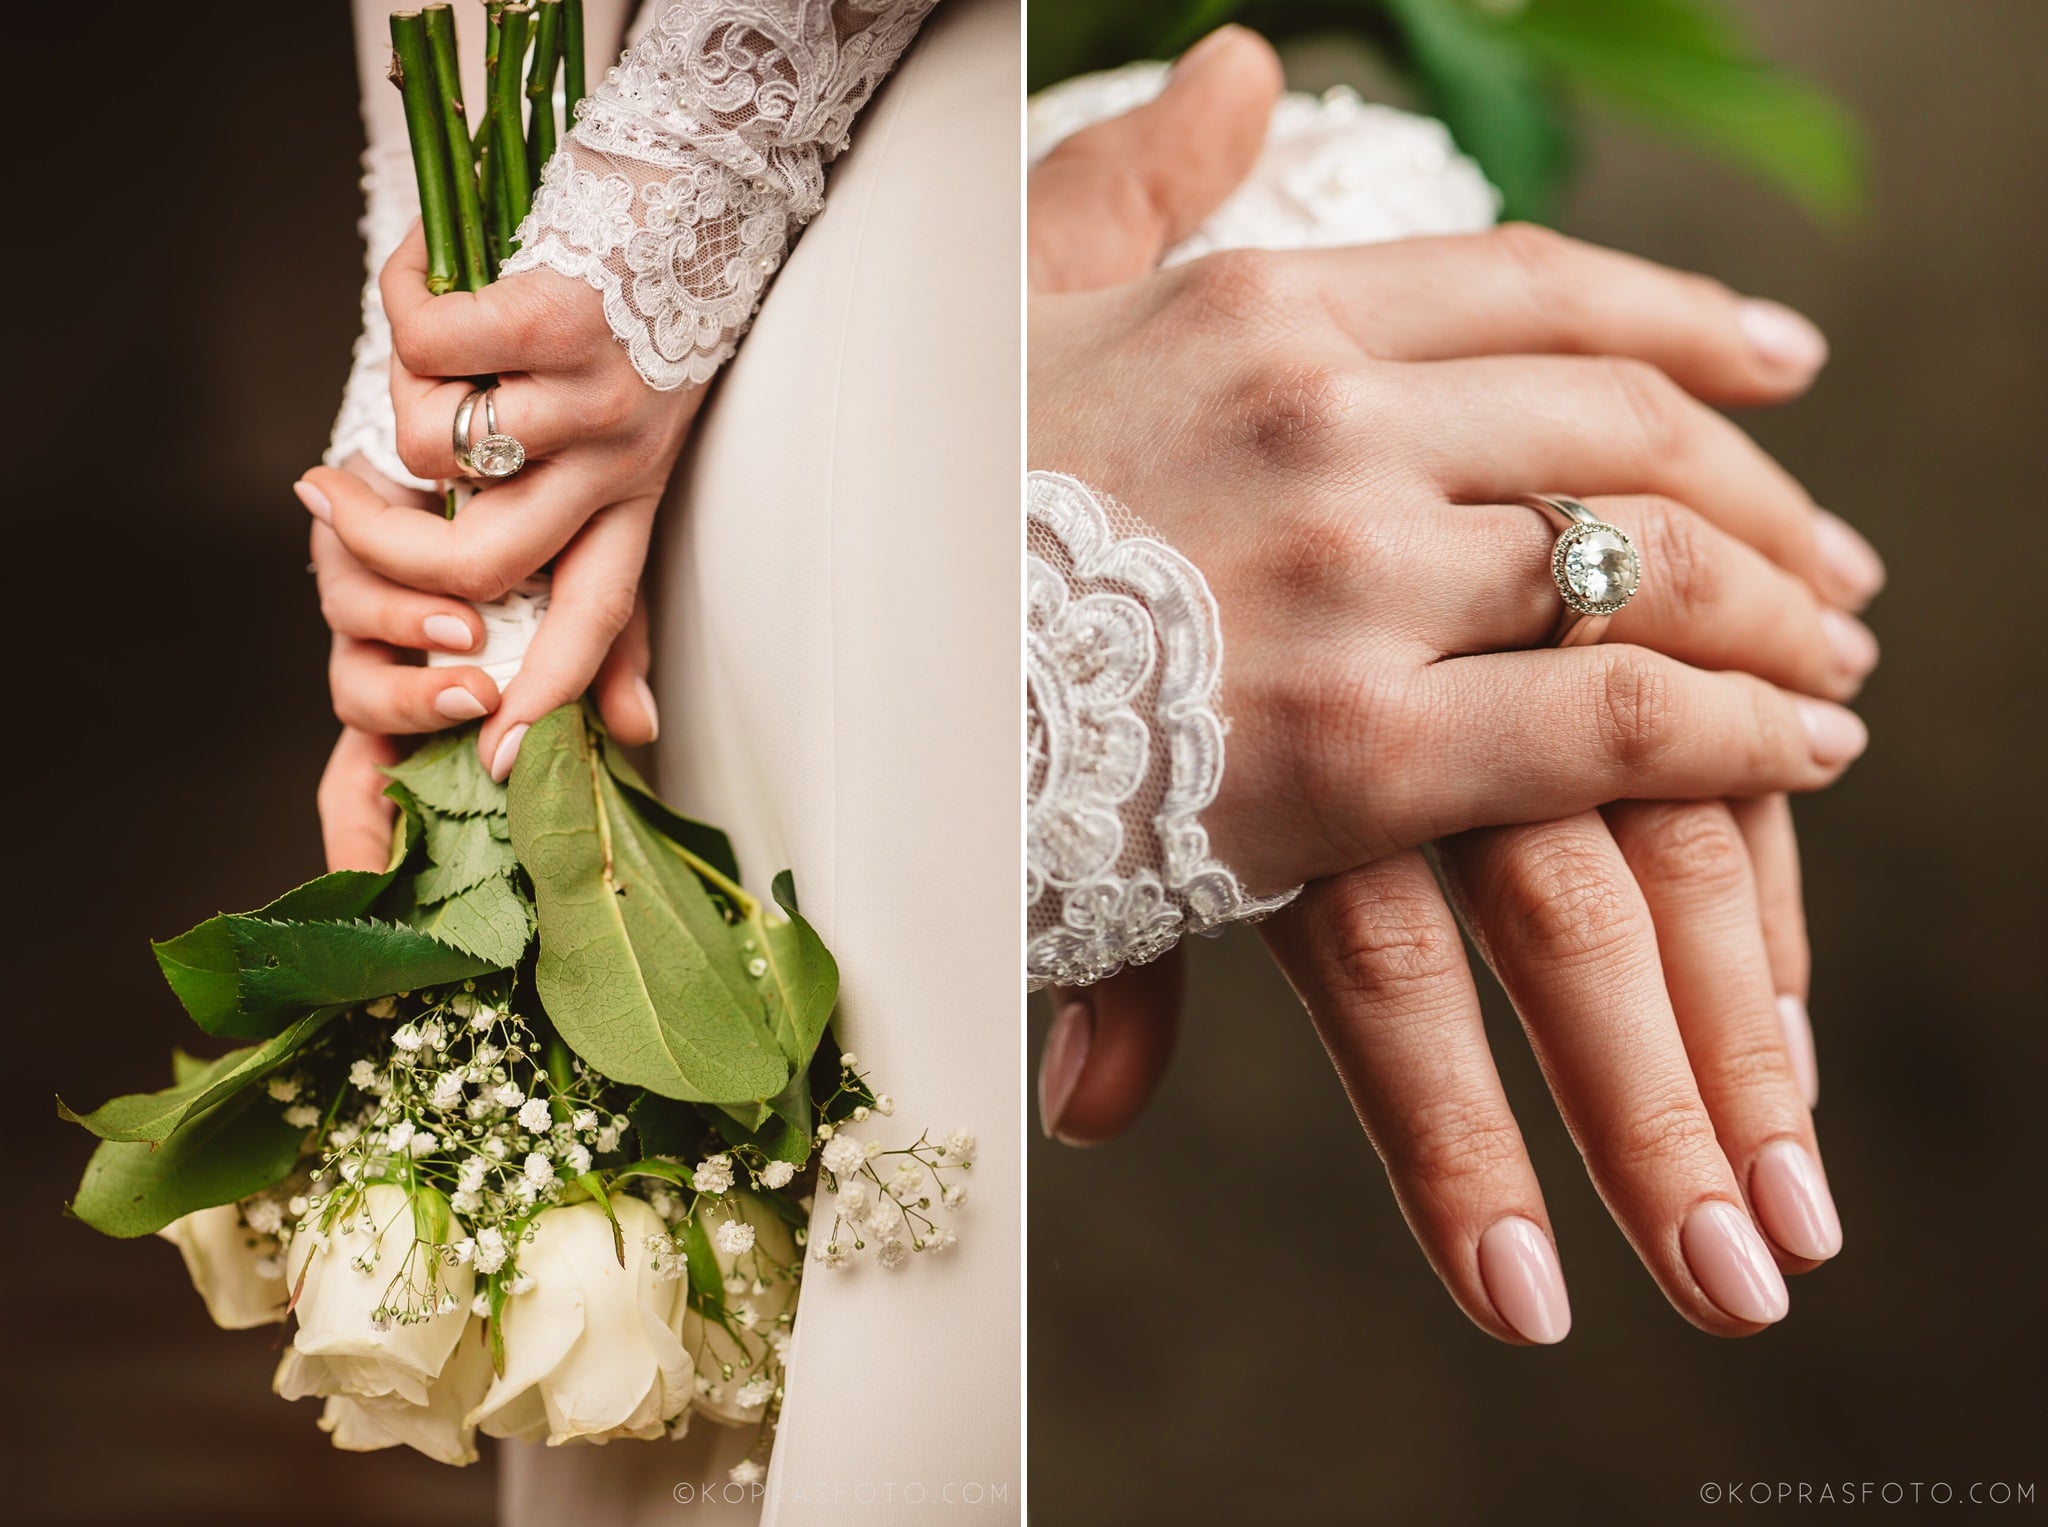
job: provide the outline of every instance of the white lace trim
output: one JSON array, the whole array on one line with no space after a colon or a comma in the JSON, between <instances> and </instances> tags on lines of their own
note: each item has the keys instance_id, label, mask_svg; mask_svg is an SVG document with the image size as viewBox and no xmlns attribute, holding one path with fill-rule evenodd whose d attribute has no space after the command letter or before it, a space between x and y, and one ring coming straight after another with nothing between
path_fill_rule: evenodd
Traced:
<instances>
[{"instance_id":1,"label":"white lace trim","mask_svg":"<svg viewBox=\"0 0 2048 1527\"><path fill-rule=\"evenodd\" d=\"M1298 892L1257 898L1212 854L1199 816L1214 801L1222 780L1225 726L1219 700L1223 646L1216 605L1201 572L1116 503L1069 476L1040 470L1027 478L1027 744L1030 769L1027 836L1028 978L1031 986L1093 984L1123 967L1155 959L1187 932L1204 933L1276 910Z\"/></svg>"},{"instance_id":2,"label":"white lace trim","mask_svg":"<svg viewBox=\"0 0 2048 1527\"><path fill-rule=\"evenodd\" d=\"M936 0L680 0L670 5L579 108L577 123L543 173L543 182L503 276L544 267L585 282L601 294L608 324L644 380L658 391L705 383L732 354L794 237L823 204L824 165L846 147L852 120L909 44Z\"/></svg>"}]
</instances>

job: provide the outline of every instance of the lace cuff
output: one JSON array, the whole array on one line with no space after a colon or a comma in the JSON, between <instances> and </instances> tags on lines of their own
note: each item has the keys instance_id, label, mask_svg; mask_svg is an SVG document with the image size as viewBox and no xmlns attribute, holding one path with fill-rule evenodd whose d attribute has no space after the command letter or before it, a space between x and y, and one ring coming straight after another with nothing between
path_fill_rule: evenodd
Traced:
<instances>
[{"instance_id":1,"label":"lace cuff","mask_svg":"<svg viewBox=\"0 0 2048 1527\"><path fill-rule=\"evenodd\" d=\"M1199 815L1213 803L1222 781L1226 725L1219 704L1223 644L1215 602L1200 572L1120 505L1069 476L1040 471L1027 478L1027 759L1029 771L1027 846L1027 976L1030 986L1093 984L1125 966L1154 960L1187 933L1211 933L1229 923L1262 917L1293 899L1299 889L1268 897L1251 897L1233 872L1212 856Z\"/></svg>"},{"instance_id":2,"label":"lace cuff","mask_svg":"<svg viewBox=\"0 0 2048 1527\"><path fill-rule=\"evenodd\" d=\"M607 322L644 380L657 391L705 383L732 354L793 238L822 205L824 165L846 147L851 121L908 46L935 0L680 0L670 5L582 105L564 146L549 163L504 275L545 267L584 281L602 295Z\"/></svg>"}]
</instances>

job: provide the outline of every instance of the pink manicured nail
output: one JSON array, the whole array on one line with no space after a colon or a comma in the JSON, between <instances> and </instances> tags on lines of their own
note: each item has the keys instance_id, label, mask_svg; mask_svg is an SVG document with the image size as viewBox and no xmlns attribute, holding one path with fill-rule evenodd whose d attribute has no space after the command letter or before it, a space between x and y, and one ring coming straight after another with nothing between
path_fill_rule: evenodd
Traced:
<instances>
[{"instance_id":1,"label":"pink manicured nail","mask_svg":"<svg viewBox=\"0 0 2048 1527\"><path fill-rule=\"evenodd\" d=\"M422 632L430 644L453 652L469 652L477 645L476 640L469 626L458 618L442 613L434 613L423 618Z\"/></svg>"},{"instance_id":2,"label":"pink manicured nail","mask_svg":"<svg viewBox=\"0 0 2048 1527\"><path fill-rule=\"evenodd\" d=\"M1771 365L1808 375L1818 371L1828 358L1828 344L1822 332L1808 319L1787 306L1770 300L1751 298L1739 303L1737 313L1738 326L1754 350Z\"/></svg>"},{"instance_id":3,"label":"pink manicured nail","mask_svg":"<svg viewBox=\"0 0 2048 1527\"><path fill-rule=\"evenodd\" d=\"M1803 1001L1795 995L1788 994L1777 997L1776 1006L1794 1073L1809 1110L1817 1106L1819 1088L1816 1049L1809 1013Z\"/></svg>"},{"instance_id":4,"label":"pink manicured nail","mask_svg":"<svg viewBox=\"0 0 2048 1527\"><path fill-rule=\"evenodd\" d=\"M1816 510L1814 529L1816 548L1823 563L1856 599L1868 599L1876 595L1885 585L1886 571L1882 558L1867 540L1839 517L1824 509Z\"/></svg>"},{"instance_id":5,"label":"pink manicured nail","mask_svg":"<svg viewBox=\"0 0 2048 1527\"><path fill-rule=\"evenodd\" d=\"M459 686L452 686L439 692L434 698L434 707L438 714L451 721L466 721L486 715L488 707L468 690Z\"/></svg>"},{"instance_id":6,"label":"pink manicured nail","mask_svg":"<svg viewBox=\"0 0 2048 1527\"><path fill-rule=\"evenodd\" d=\"M1827 766L1848 762L1860 756L1868 742L1867 729L1859 717L1845 708L1815 699L1800 698L1796 702L1815 762Z\"/></svg>"},{"instance_id":7,"label":"pink manicured nail","mask_svg":"<svg viewBox=\"0 0 2048 1527\"><path fill-rule=\"evenodd\" d=\"M332 516L331 503L322 491L309 482L302 480L294 483L293 491L304 507L324 524L331 524Z\"/></svg>"},{"instance_id":8,"label":"pink manicured nail","mask_svg":"<svg viewBox=\"0 0 2048 1527\"><path fill-rule=\"evenodd\" d=\"M1093 1039L1094 1011L1092 1000L1081 995L1065 1000L1057 1011L1042 1056L1038 1084L1041 1125L1048 1138L1059 1138L1059 1125L1084 1068Z\"/></svg>"},{"instance_id":9,"label":"pink manicured nail","mask_svg":"<svg viewBox=\"0 0 2048 1527\"><path fill-rule=\"evenodd\" d=\"M1690 1213L1681 1230L1681 1249L1688 1265L1709 1300L1735 1319L1761 1324L1776 1323L1789 1312L1789 1293L1765 1243L1744 1212L1726 1200L1704 1200Z\"/></svg>"},{"instance_id":10,"label":"pink manicured nail","mask_svg":"<svg viewBox=\"0 0 2048 1527\"><path fill-rule=\"evenodd\" d=\"M647 680L643 677L635 680L635 692L645 712L650 732L650 742L659 736L659 714L654 695Z\"/></svg>"},{"instance_id":11,"label":"pink manicured nail","mask_svg":"<svg viewBox=\"0 0 2048 1527\"><path fill-rule=\"evenodd\" d=\"M492 762L490 772L493 779L502 782L507 779L516 761L524 737L529 729L529 724L522 723L511 728L502 738Z\"/></svg>"},{"instance_id":12,"label":"pink manicured nail","mask_svg":"<svg viewBox=\"0 0 2048 1527\"><path fill-rule=\"evenodd\" d=\"M1822 609L1819 619L1836 664L1852 680L1862 680L1877 666L1880 654L1877 640L1868 627L1854 617L1833 609Z\"/></svg>"},{"instance_id":13,"label":"pink manicured nail","mask_svg":"<svg viewBox=\"0 0 2048 1527\"><path fill-rule=\"evenodd\" d=\"M1521 1337L1538 1344L1553 1344L1562 1340L1570 1329L1570 1311L1560 1267L1553 1247L1541 1228L1522 1216L1505 1216L1484 1231L1478 1245L1478 1262L1484 1286L1498 1313Z\"/></svg>"},{"instance_id":14,"label":"pink manicured nail","mask_svg":"<svg viewBox=\"0 0 2048 1527\"><path fill-rule=\"evenodd\" d=\"M1843 1239L1839 1217L1819 1166L1803 1146L1796 1141L1782 1139L1766 1145L1756 1158L1750 1184L1751 1198L1765 1230L1781 1249L1795 1256L1817 1261L1831 1258L1842 1249Z\"/></svg>"}]
</instances>

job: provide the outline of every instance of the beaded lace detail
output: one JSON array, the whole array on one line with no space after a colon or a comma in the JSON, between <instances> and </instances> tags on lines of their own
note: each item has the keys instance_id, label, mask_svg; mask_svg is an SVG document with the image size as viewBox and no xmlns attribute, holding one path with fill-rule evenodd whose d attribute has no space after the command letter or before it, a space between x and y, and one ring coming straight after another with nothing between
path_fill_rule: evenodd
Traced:
<instances>
[{"instance_id":1,"label":"beaded lace detail","mask_svg":"<svg viewBox=\"0 0 2048 1527\"><path fill-rule=\"evenodd\" d=\"M1027 479L1027 746L1030 771L1027 827L1028 977L1033 989L1054 982L1082 986L1157 957L1184 935L1271 913L1297 893L1251 897L1233 872L1212 856L1200 813L1213 803L1222 780L1225 724L1219 701L1223 645L1215 602L1199 570L1113 501L1067 475L1034 471Z\"/></svg>"},{"instance_id":2,"label":"beaded lace detail","mask_svg":"<svg viewBox=\"0 0 2048 1527\"><path fill-rule=\"evenodd\" d=\"M503 275L545 267L584 281L602 294L607 321L642 377L658 391L705 383L730 356L795 236L822 205L825 163L845 149L852 120L908 46L936 0L684 0L670 4L579 109L576 124L550 163Z\"/></svg>"}]
</instances>

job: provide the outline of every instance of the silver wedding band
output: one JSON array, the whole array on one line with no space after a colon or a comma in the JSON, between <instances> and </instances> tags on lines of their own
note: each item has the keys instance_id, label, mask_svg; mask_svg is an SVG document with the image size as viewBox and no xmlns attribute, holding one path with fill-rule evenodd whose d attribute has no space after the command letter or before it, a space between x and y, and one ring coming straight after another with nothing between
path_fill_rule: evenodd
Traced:
<instances>
[{"instance_id":1,"label":"silver wedding band","mask_svg":"<svg viewBox=\"0 0 2048 1527\"><path fill-rule=\"evenodd\" d=\"M1563 495L1531 494L1520 501L1563 527L1552 550L1551 574L1564 606L1552 641L1554 647L1592 646L1603 638L1608 619L1626 605L1640 586L1641 560L1632 540L1619 528L1603 522L1578 500Z\"/></svg>"},{"instance_id":2,"label":"silver wedding band","mask_svg":"<svg viewBox=\"0 0 2048 1527\"><path fill-rule=\"evenodd\" d=\"M494 385L473 389L461 400L454 414L452 436L455 459L466 476L484 479L504 479L515 474L525 466L526 454L523 444L513 436L498 432L496 423ZM474 418L479 402L483 410L484 438L472 441Z\"/></svg>"}]
</instances>

